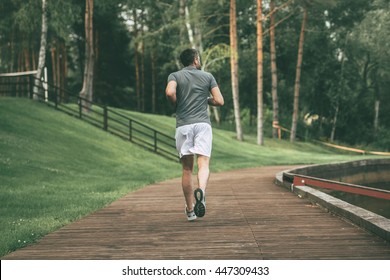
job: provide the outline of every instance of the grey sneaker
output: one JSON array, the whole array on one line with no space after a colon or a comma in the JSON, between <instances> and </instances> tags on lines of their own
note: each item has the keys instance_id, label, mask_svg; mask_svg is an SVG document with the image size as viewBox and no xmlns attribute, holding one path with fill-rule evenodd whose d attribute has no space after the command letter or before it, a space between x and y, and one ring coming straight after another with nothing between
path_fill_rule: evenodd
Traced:
<instances>
[{"instance_id":1,"label":"grey sneaker","mask_svg":"<svg viewBox=\"0 0 390 280\"><path fill-rule=\"evenodd\" d=\"M194 192L194 194L196 202L194 208L195 215L198 217L202 217L205 215L206 209L205 195L203 190L201 188L197 188Z\"/></svg>"},{"instance_id":2,"label":"grey sneaker","mask_svg":"<svg viewBox=\"0 0 390 280\"><path fill-rule=\"evenodd\" d=\"M187 215L187 219L188 221L192 221L196 219L197 217L195 214L194 210L190 211L187 211L187 205L185 208L185 214Z\"/></svg>"}]
</instances>

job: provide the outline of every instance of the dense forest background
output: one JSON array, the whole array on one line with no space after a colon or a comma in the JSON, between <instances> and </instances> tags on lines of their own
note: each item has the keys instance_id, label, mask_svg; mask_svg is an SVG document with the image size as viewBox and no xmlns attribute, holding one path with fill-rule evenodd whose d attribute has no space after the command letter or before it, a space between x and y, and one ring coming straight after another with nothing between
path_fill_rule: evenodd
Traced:
<instances>
[{"instance_id":1,"label":"dense forest background","mask_svg":"<svg viewBox=\"0 0 390 280\"><path fill-rule=\"evenodd\" d=\"M265 137L273 137L272 123L275 119L275 93L277 97L278 123L289 130L293 119L294 103L297 87L297 73L300 72L299 87L299 106L296 132L299 139L316 139L386 151L390 151L390 5L388 0L262 0L71 0L46 0L47 30L47 40L45 62L49 75L49 82L76 93L82 90L86 58L86 5L93 3L93 100L102 104L150 113L170 115L174 113L165 97L166 81L168 74L181 68L177 57L183 48L194 47L201 51L203 67L215 76L225 98L225 106L211 113L215 123L224 128L234 130L237 123L232 95L231 48L231 4L235 4L238 68L239 113L244 133L256 133L258 118L258 86L262 86L262 120ZM42 30L42 0L0 0L0 73L37 70ZM261 4L262 80L259 84L259 43L258 39L259 5ZM297 64L300 38L302 39L301 64ZM303 40L302 35L303 21L305 23ZM274 30L274 39L269 33ZM276 68L271 67L274 60ZM272 41L275 47L272 51Z\"/></svg>"}]
</instances>

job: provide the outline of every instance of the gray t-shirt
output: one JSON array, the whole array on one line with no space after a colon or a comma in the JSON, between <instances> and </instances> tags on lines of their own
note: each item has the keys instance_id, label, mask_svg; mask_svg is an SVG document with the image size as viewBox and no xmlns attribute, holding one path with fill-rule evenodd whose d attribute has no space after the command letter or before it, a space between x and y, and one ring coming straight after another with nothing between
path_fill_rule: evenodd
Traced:
<instances>
[{"instance_id":1,"label":"gray t-shirt","mask_svg":"<svg viewBox=\"0 0 390 280\"><path fill-rule=\"evenodd\" d=\"M210 95L211 88L218 86L215 79L212 74L198 69L194 66L188 66L178 71L173 73L168 76L168 81L176 81L177 85L176 94L177 99L176 118L176 127L196 123L201 123L203 122L211 124L207 110L208 102L207 100Z\"/></svg>"}]
</instances>

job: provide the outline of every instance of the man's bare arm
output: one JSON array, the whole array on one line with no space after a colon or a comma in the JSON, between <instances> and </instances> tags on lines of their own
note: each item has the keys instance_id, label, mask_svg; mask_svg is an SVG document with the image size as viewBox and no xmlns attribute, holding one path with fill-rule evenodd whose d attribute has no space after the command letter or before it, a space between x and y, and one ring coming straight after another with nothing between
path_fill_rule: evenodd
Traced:
<instances>
[{"instance_id":1,"label":"man's bare arm","mask_svg":"<svg viewBox=\"0 0 390 280\"><path fill-rule=\"evenodd\" d=\"M176 107L176 91L177 85L176 81L169 81L167 85L166 90L165 89L166 96L170 103L175 107Z\"/></svg>"},{"instance_id":2,"label":"man's bare arm","mask_svg":"<svg viewBox=\"0 0 390 280\"><path fill-rule=\"evenodd\" d=\"M211 89L211 93L212 97L209 97L208 100L208 104L211 106L223 106L224 104L224 99L220 91L219 87L214 87Z\"/></svg>"}]
</instances>

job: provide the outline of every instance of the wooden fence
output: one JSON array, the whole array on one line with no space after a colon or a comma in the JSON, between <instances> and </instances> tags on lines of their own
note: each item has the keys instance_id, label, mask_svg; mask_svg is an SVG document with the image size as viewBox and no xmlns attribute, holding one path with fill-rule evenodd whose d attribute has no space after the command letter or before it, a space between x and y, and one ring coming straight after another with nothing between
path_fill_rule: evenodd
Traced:
<instances>
[{"instance_id":1,"label":"wooden fence","mask_svg":"<svg viewBox=\"0 0 390 280\"><path fill-rule=\"evenodd\" d=\"M175 141L174 137L161 132L129 116L122 110L95 103L66 90L39 80L38 86L36 85L36 79L32 74L22 75L0 75L0 96L23 97L36 99L58 110L85 121L123 139L139 145L148 150L172 160L178 161L178 157L175 146Z\"/></svg>"}]
</instances>

